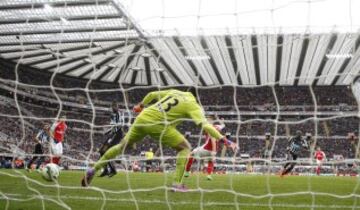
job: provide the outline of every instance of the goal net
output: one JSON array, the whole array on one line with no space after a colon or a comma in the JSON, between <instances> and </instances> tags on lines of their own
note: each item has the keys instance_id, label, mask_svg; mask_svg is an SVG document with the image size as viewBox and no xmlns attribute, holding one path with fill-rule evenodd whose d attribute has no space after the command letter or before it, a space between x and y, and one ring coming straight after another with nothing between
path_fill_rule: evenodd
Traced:
<instances>
[{"instance_id":1,"label":"goal net","mask_svg":"<svg viewBox=\"0 0 360 210\"><path fill-rule=\"evenodd\" d=\"M242 0L222 1L214 0L150 1L128 0L2 0L0 7L0 208L7 209L262 209L359 209L359 147L360 48L360 2L353 0ZM207 142L203 124L195 124L189 113L193 107L188 107L175 122L165 110L178 107L178 100L171 101L163 107L167 98L156 97L161 103L152 107L162 113L160 119L150 115L152 127L132 135L141 138L114 157L103 169L98 171L89 187L81 187L81 179L104 153L128 134L138 115L132 109L150 93L170 89L192 92L209 123L223 127L220 132L224 138L217 143ZM42 178L44 167L49 162L57 163L61 169L59 177L50 183ZM178 184L177 176L188 189L184 192L174 192L173 183ZM299 133L303 141L299 148L293 145L291 139ZM317 150L323 151L326 157L321 161L314 157ZM225 138L238 146L237 150L231 150ZM188 141L192 153L184 151ZM175 140L183 138L182 146ZM289 166L294 167L285 173Z\"/></svg>"}]
</instances>

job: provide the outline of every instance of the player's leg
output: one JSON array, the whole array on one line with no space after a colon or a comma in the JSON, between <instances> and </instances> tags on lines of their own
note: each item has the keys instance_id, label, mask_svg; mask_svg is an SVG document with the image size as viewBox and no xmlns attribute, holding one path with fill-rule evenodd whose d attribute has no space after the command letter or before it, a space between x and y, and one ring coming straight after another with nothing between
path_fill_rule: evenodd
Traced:
<instances>
[{"instance_id":1,"label":"player's leg","mask_svg":"<svg viewBox=\"0 0 360 210\"><path fill-rule=\"evenodd\" d=\"M321 160L317 160L317 164L316 173L317 175L321 175L320 174L322 163L322 161Z\"/></svg>"},{"instance_id":2,"label":"player's leg","mask_svg":"<svg viewBox=\"0 0 360 210\"><path fill-rule=\"evenodd\" d=\"M119 143L123 137L123 133L121 129L119 129L111 139L110 142L109 141L111 147L115 145L119 144ZM114 162L112 161L108 162L106 169L107 167L108 169L108 176L111 177L117 174L117 173Z\"/></svg>"},{"instance_id":3,"label":"player's leg","mask_svg":"<svg viewBox=\"0 0 360 210\"><path fill-rule=\"evenodd\" d=\"M291 172L292 171L296 164L295 162L291 163L290 165L286 170L284 175L285 175Z\"/></svg>"},{"instance_id":4,"label":"player's leg","mask_svg":"<svg viewBox=\"0 0 360 210\"><path fill-rule=\"evenodd\" d=\"M283 168L280 174L280 177L284 177L282 176L286 175L287 172L286 172L288 168L291 164L291 160L292 156L290 152L289 154L288 152L287 161L283 167Z\"/></svg>"},{"instance_id":5,"label":"player's leg","mask_svg":"<svg viewBox=\"0 0 360 210\"><path fill-rule=\"evenodd\" d=\"M142 139L144 136L140 131L133 126L129 131L122 141L118 144L114 146L107 150L103 156L95 163L94 167L95 171L97 171L101 169L103 167L108 164L109 160L113 159L118 155L124 152L127 146L137 141L142 140Z\"/></svg>"},{"instance_id":6,"label":"player's leg","mask_svg":"<svg viewBox=\"0 0 360 210\"><path fill-rule=\"evenodd\" d=\"M286 175L287 172L286 172L291 163L288 161L287 161L285 165L283 167L280 174L280 177L284 177L282 176Z\"/></svg>"},{"instance_id":7,"label":"player's leg","mask_svg":"<svg viewBox=\"0 0 360 210\"><path fill-rule=\"evenodd\" d=\"M117 172L113 161L112 161L108 162L108 163L106 167L107 169L108 167L108 171L109 171L107 175L110 177L111 177L117 174Z\"/></svg>"},{"instance_id":8,"label":"player's leg","mask_svg":"<svg viewBox=\"0 0 360 210\"><path fill-rule=\"evenodd\" d=\"M195 157L198 159L202 160L207 161L207 180L212 180L212 176L211 175L213 171L214 165L214 158L211 152L212 151L207 150L202 147L200 147L196 149Z\"/></svg>"},{"instance_id":9,"label":"player's leg","mask_svg":"<svg viewBox=\"0 0 360 210\"><path fill-rule=\"evenodd\" d=\"M106 140L102 145L99 150L100 157L102 157L105 153L110 147L109 143L110 139L110 138ZM106 164L103 168L102 172L99 176L99 177L103 177L108 175L109 173L109 171L107 166Z\"/></svg>"},{"instance_id":10,"label":"player's leg","mask_svg":"<svg viewBox=\"0 0 360 210\"><path fill-rule=\"evenodd\" d=\"M291 164L290 160L289 162L288 160L283 167L283 168L280 175L281 177L287 174L288 169Z\"/></svg>"},{"instance_id":11,"label":"player's leg","mask_svg":"<svg viewBox=\"0 0 360 210\"><path fill-rule=\"evenodd\" d=\"M111 139L107 139L102 145L99 150L100 157L102 157L109 148L109 143L108 143L110 140Z\"/></svg>"},{"instance_id":12,"label":"player's leg","mask_svg":"<svg viewBox=\"0 0 360 210\"><path fill-rule=\"evenodd\" d=\"M108 137L104 143L103 141L103 143L99 150L100 157L101 157L105 154L107 150L113 146L118 144L123 137L123 134L121 130L120 130L117 132L109 138ZM117 174L116 169L114 163L110 162L107 163L109 164L107 164L103 167L102 172L99 176L100 177L108 176L111 177Z\"/></svg>"},{"instance_id":13,"label":"player's leg","mask_svg":"<svg viewBox=\"0 0 360 210\"><path fill-rule=\"evenodd\" d=\"M320 166L317 166L316 173L319 177L320 174Z\"/></svg>"},{"instance_id":14,"label":"player's leg","mask_svg":"<svg viewBox=\"0 0 360 210\"><path fill-rule=\"evenodd\" d=\"M202 157L204 157L206 161L207 159L208 164L207 165L207 180L211 180L213 179L211 175L212 175L214 168L215 157L214 157L210 151L204 149L203 148Z\"/></svg>"},{"instance_id":15,"label":"player's leg","mask_svg":"<svg viewBox=\"0 0 360 210\"><path fill-rule=\"evenodd\" d=\"M132 144L143 139L144 136L146 135L138 124L143 124L137 120L136 120L131 128L124 138L120 142L120 143L112 147L106 151L103 155L95 164L93 168L89 168L86 172L86 173L81 182L82 186L88 186L90 183L93 177L96 173L98 171L106 165L108 164L109 160L113 159L118 155L124 152L127 146Z\"/></svg>"},{"instance_id":16,"label":"player's leg","mask_svg":"<svg viewBox=\"0 0 360 210\"><path fill-rule=\"evenodd\" d=\"M288 168L289 165L291 165L291 162L288 161L288 163L287 161L283 167L284 169Z\"/></svg>"},{"instance_id":17,"label":"player's leg","mask_svg":"<svg viewBox=\"0 0 360 210\"><path fill-rule=\"evenodd\" d=\"M184 178L185 167L188 157L190 153L191 147L189 142L185 139L182 139L184 140L173 148L177 150L176 168L175 173L175 177L174 181L175 185L177 185L182 184L183 176Z\"/></svg>"},{"instance_id":18,"label":"player's leg","mask_svg":"<svg viewBox=\"0 0 360 210\"><path fill-rule=\"evenodd\" d=\"M190 155L189 159L188 159L184 175L184 177L188 177L190 176L190 172L192 164L193 164L194 158Z\"/></svg>"},{"instance_id":19,"label":"player's leg","mask_svg":"<svg viewBox=\"0 0 360 210\"><path fill-rule=\"evenodd\" d=\"M145 162L146 166L145 164L146 172L149 172L151 168L151 163L152 165L151 160L146 160Z\"/></svg>"},{"instance_id":20,"label":"player's leg","mask_svg":"<svg viewBox=\"0 0 360 210\"><path fill-rule=\"evenodd\" d=\"M185 171L185 167L191 150L191 146L190 144L180 132L175 129L177 128L173 127L169 126L170 127L166 127L160 132L156 133L156 129L155 132L150 133L150 136L159 140L161 144L167 145L168 146L176 150L177 151L176 166L174 182L174 185L177 189L175 189L181 191L184 189L179 189L182 187L182 183Z\"/></svg>"},{"instance_id":21,"label":"player's leg","mask_svg":"<svg viewBox=\"0 0 360 210\"><path fill-rule=\"evenodd\" d=\"M211 176L214 170L214 162L213 160L209 160L208 162L207 173L208 174L207 177L208 180L212 180L212 176Z\"/></svg>"},{"instance_id":22,"label":"player's leg","mask_svg":"<svg viewBox=\"0 0 360 210\"><path fill-rule=\"evenodd\" d=\"M38 157L37 156L33 156L33 157L28 163L26 167L26 170L29 172L31 172L32 168L31 169L32 164L36 161Z\"/></svg>"},{"instance_id":23,"label":"player's leg","mask_svg":"<svg viewBox=\"0 0 360 210\"><path fill-rule=\"evenodd\" d=\"M102 170L101 175L100 173L99 177L103 177L109 175L109 170L108 165L105 165Z\"/></svg>"},{"instance_id":24,"label":"player's leg","mask_svg":"<svg viewBox=\"0 0 360 210\"><path fill-rule=\"evenodd\" d=\"M190 154L186 165L186 167L184 177L189 177L190 174L189 173L191 169L191 167L194 161L194 157L195 157L199 156L199 153L200 147L195 148Z\"/></svg>"},{"instance_id":25,"label":"player's leg","mask_svg":"<svg viewBox=\"0 0 360 210\"><path fill-rule=\"evenodd\" d=\"M89 168L86 172L86 173L81 182L81 185L85 187L89 185L91 182L93 177L96 173L98 171L103 168L107 165L108 161L114 158L118 155L124 151L128 143L128 141L125 136L123 141L117 145L114 146L109 149L95 164L93 168Z\"/></svg>"},{"instance_id":26,"label":"player's leg","mask_svg":"<svg viewBox=\"0 0 360 210\"><path fill-rule=\"evenodd\" d=\"M59 165L61 156L63 153L63 146L61 142L55 143L53 140L51 143L51 154L52 152L51 162L56 164Z\"/></svg>"},{"instance_id":27,"label":"player's leg","mask_svg":"<svg viewBox=\"0 0 360 210\"><path fill-rule=\"evenodd\" d=\"M38 170L43 162L45 162L45 158L46 157L42 156L40 157L39 157L36 163L36 170Z\"/></svg>"},{"instance_id":28,"label":"player's leg","mask_svg":"<svg viewBox=\"0 0 360 210\"><path fill-rule=\"evenodd\" d=\"M293 154L290 154L292 158L292 159L291 163L290 161L287 167L285 168L283 169L285 169L282 173L282 175L285 175L292 171L296 164L297 155Z\"/></svg>"}]
</instances>

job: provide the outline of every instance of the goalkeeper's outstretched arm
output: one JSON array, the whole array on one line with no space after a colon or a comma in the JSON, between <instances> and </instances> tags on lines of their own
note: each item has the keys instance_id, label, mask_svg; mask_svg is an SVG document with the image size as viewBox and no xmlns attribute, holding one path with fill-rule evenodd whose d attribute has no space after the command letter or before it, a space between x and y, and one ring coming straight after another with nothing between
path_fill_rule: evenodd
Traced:
<instances>
[{"instance_id":1,"label":"goalkeeper's outstretched arm","mask_svg":"<svg viewBox=\"0 0 360 210\"><path fill-rule=\"evenodd\" d=\"M223 141L226 146L231 148L234 151L238 149L238 148L237 144L229 140L218 131L214 126L207 122L203 122L205 123L201 123L203 130L209 134L210 136L214 138L218 141Z\"/></svg>"},{"instance_id":2,"label":"goalkeeper's outstretched arm","mask_svg":"<svg viewBox=\"0 0 360 210\"><path fill-rule=\"evenodd\" d=\"M158 101L162 98L166 96L171 90L163 90L161 91L153 91L149 93L145 96L141 102L134 107L133 111L137 113L142 111L143 108L155 100Z\"/></svg>"},{"instance_id":3,"label":"goalkeeper's outstretched arm","mask_svg":"<svg viewBox=\"0 0 360 210\"><path fill-rule=\"evenodd\" d=\"M201 122L202 129L212 137L216 139L217 140L223 139L224 137L214 126L207 122L203 122L202 124Z\"/></svg>"},{"instance_id":4,"label":"goalkeeper's outstretched arm","mask_svg":"<svg viewBox=\"0 0 360 210\"><path fill-rule=\"evenodd\" d=\"M188 113L190 117L195 123L196 125L201 126L203 130L218 141L221 140L223 140L225 144L226 145L230 147L234 150L238 149L237 148L237 145L229 140L227 140L225 136L224 136L211 124L206 120L204 113L198 104L195 104L192 108Z\"/></svg>"},{"instance_id":5,"label":"goalkeeper's outstretched arm","mask_svg":"<svg viewBox=\"0 0 360 210\"><path fill-rule=\"evenodd\" d=\"M145 96L141 102L141 103L143 106L147 106L150 103L155 100L158 101L162 98L166 96L170 91L171 90L163 90L161 91L154 91L149 93Z\"/></svg>"}]
</instances>

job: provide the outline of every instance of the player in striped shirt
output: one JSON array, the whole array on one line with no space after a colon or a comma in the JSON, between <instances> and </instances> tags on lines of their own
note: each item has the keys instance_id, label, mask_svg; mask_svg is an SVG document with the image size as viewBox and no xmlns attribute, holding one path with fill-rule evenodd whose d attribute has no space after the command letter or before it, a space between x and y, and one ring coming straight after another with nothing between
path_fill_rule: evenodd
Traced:
<instances>
[{"instance_id":1,"label":"player in striped shirt","mask_svg":"<svg viewBox=\"0 0 360 210\"><path fill-rule=\"evenodd\" d=\"M326 156L324 152L322 151L320 147L317 147L317 151L315 153L314 157L316 160L317 165L316 172L317 175L320 175L321 168L323 163L326 158Z\"/></svg>"},{"instance_id":2,"label":"player in striped shirt","mask_svg":"<svg viewBox=\"0 0 360 210\"><path fill-rule=\"evenodd\" d=\"M111 106L112 112L110 118L110 125L112 126L105 134L107 137L105 141L99 150L100 156L101 157L103 156L108 149L117 144L118 144L123 137L123 129L126 122L125 123L126 120L125 113L120 110L119 110L117 102L113 102ZM103 172L98 176L100 177L108 176L111 177L117 174L113 161L109 161L103 168ZM130 116L128 116L128 122L130 122Z\"/></svg>"},{"instance_id":3,"label":"player in striped shirt","mask_svg":"<svg viewBox=\"0 0 360 210\"><path fill-rule=\"evenodd\" d=\"M33 138L36 143L35 146L33 158L29 161L26 167L27 171L30 172L31 172L32 169L31 166L35 161L36 165L36 169L39 169L40 165L45 161L45 157L43 155L43 144L49 142L50 139L45 130L49 128L49 124L45 124L42 129L39 130L35 136L34 134L34 138Z\"/></svg>"},{"instance_id":4,"label":"player in striped shirt","mask_svg":"<svg viewBox=\"0 0 360 210\"><path fill-rule=\"evenodd\" d=\"M288 141L289 146L287 148L288 153L287 157L288 161L284 166L280 176L282 177L292 171L296 164L296 161L302 149L303 148L304 148L308 149L308 145L306 141L307 140L304 140L302 136L302 132L298 130L295 136L290 138Z\"/></svg>"}]
</instances>

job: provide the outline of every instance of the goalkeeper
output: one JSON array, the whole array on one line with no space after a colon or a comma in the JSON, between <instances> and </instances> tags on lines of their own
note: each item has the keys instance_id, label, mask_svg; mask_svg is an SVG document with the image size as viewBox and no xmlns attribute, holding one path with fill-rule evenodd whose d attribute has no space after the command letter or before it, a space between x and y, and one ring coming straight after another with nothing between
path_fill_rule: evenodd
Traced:
<instances>
[{"instance_id":1,"label":"goalkeeper","mask_svg":"<svg viewBox=\"0 0 360 210\"><path fill-rule=\"evenodd\" d=\"M188 118L194 121L197 126L201 126L204 131L217 140L225 139L206 119L203 111L192 93L171 89L170 90L156 91L148 93L142 101L134 107L134 112L141 112L122 141L118 145L114 146L107 151L98 162L95 163L94 167L88 169L82 181L82 186L88 186L97 171L101 169L107 162L125 151L126 147L141 140L148 135L162 144L171 147L177 151L177 157L175 175L172 191L178 191L182 192L186 191L186 187L182 183L187 159L190 153L191 147L189 143L185 138L175 127ZM234 151L237 147L236 144L231 142L230 146ZM148 105L155 100L155 104Z\"/></svg>"}]
</instances>

